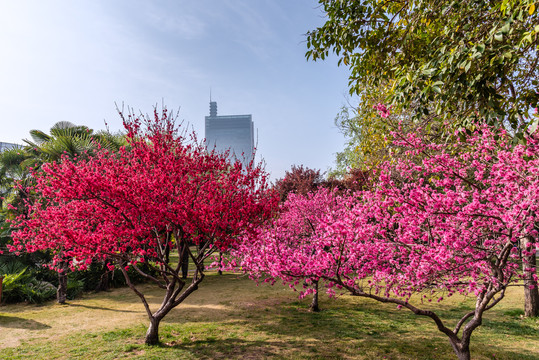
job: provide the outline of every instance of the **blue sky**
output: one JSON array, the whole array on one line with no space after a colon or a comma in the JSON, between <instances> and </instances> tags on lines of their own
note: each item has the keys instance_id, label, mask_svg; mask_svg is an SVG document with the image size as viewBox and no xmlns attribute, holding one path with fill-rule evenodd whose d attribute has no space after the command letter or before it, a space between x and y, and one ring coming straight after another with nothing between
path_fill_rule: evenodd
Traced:
<instances>
[{"instance_id":1,"label":"blue sky","mask_svg":"<svg viewBox=\"0 0 539 360\"><path fill-rule=\"evenodd\" d=\"M341 106L347 103L347 69L337 67L334 57L322 62L307 62L304 55L306 50L305 33L324 23L323 15L315 0L181 0L98 0L94 1L72 0L0 0L0 116L1 122L0 141L21 143L31 129L48 130L55 122L64 120L102 130L106 119L111 130L121 129L121 122L115 110L115 103L128 105L145 113L151 112L154 105L163 103L170 109L180 109L179 116L203 138L204 116L208 114L210 87L220 115L237 114L252 114L258 133L258 159L263 158L273 179L278 178L294 164L326 170L334 164L334 154L342 148L344 139L332 123Z\"/></svg>"}]
</instances>

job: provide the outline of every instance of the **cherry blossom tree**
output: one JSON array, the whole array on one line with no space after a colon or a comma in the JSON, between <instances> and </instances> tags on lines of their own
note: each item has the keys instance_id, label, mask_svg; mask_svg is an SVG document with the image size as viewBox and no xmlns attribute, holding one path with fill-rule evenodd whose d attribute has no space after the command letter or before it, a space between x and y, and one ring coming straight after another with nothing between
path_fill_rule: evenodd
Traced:
<instances>
[{"instance_id":1,"label":"cherry blossom tree","mask_svg":"<svg viewBox=\"0 0 539 360\"><path fill-rule=\"evenodd\" d=\"M340 179L333 177L324 180L322 175L319 170L310 169L306 167L293 165L290 171L287 171L284 178L277 180L274 187L280 195L281 201L284 202L289 195L300 196L293 201L298 204L299 208L294 207L290 210L296 211L295 216L296 225L293 231L289 234L290 240L297 236L312 236L319 219L325 215L325 210L333 205L333 199L336 194L351 191L357 191L362 189L367 186L368 180L368 172L357 169L351 169ZM315 312L319 312L319 278L307 278L304 284L312 286L313 290L312 294L313 298L309 308ZM332 191L325 191L315 192L320 188L330 189ZM289 211L288 205L281 208L285 211ZM298 203L306 204L306 206L302 206ZM314 196L317 199L310 199Z\"/></svg>"},{"instance_id":2,"label":"cherry blossom tree","mask_svg":"<svg viewBox=\"0 0 539 360\"><path fill-rule=\"evenodd\" d=\"M224 250L240 235L245 235L271 215L279 197L268 188L266 174L260 166L251 165L245 168L238 162L230 164L226 154L209 152L192 136L181 133L165 109L161 114L156 110L153 117L128 115L123 118L127 133L128 144L117 152L97 151L94 156L82 159L68 159L43 165L33 189L40 199L31 205L28 213L18 218L13 225L17 229L13 234L14 243L11 251L52 250L56 255L55 260L58 264L67 258L72 268L84 269L94 260L110 260L121 269L129 286L140 298L151 321L144 341L148 344L157 344L159 322L197 288L204 278L203 261L215 251ZM131 282L127 271L130 267L165 291L161 306L152 310L144 294ZM167 263L165 251L167 246L173 247L181 260L186 252L196 268L190 282L180 277L181 263ZM145 272L138 266L143 263L148 264L154 272ZM189 242L198 245L198 253L190 251Z\"/></svg>"},{"instance_id":3,"label":"cherry blossom tree","mask_svg":"<svg viewBox=\"0 0 539 360\"><path fill-rule=\"evenodd\" d=\"M399 146L407 149L406 156L384 163L370 190L334 197L308 233L299 224L304 224L304 210L320 207L328 193L322 191L307 197L290 197L283 206L281 215L255 235L247 236L233 251L240 265L254 277L269 276L265 281L274 281L279 278L294 287L304 278L317 277L326 280L329 294L340 291L409 309L415 314L430 317L440 331L446 335L459 359L469 359L471 333L481 325L484 313L501 301L508 286L517 285L516 280L524 279L527 287L537 280L535 269L525 260L525 271L519 271L519 243L525 241L527 247L522 250L524 260L535 254L537 232L539 197L539 141L537 136L527 136L526 145L511 146L504 132L481 126L474 134L455 142L441 145L423 142L418 136L394 134ZM464 314L452 328L428 305L432 301L440 301L457 293L476 297L475 308Z\"/></svg>"}]
</instances>

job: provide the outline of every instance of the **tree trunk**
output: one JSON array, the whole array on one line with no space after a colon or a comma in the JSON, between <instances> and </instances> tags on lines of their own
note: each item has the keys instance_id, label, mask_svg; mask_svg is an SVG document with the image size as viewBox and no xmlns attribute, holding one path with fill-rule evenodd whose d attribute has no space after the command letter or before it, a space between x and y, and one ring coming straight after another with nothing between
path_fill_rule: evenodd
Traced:
<instances>
[{"instance_id":1,"label":"tree trunk","mask_svg":"<svg viewBox=\"0 0 539 360\"><path fill-rule=\"evenodd\" d=\"M222 253L223 252L219 251L219 265L218 274L221 275L222 275L221 265L222 261Z\"/></svg>"},{"instance_id":2,"label":"tree trunk","mask_svg":"<svg viewBox=\"0 0 539 360\"><path fill-rule=\"evenodd\" d=\"M2 292L3 280L3 276L0 276L0 302L1 304L2 296Z\"/></svg>"},{"instance_id":3,"label":"tree trunk","mask_svg":"<svg viewBox=\"0 0 539 360\"><path fill-rule=\"evenodd\" d=\"M65 271L58 273L58 279L59 283L57 291L57 302L61 304L65 304L67 297L67 272L64 268L63 270Z\"/></svg>"},{"instance_id":4,"label":"tree trunk","mask_svg":"<svg viewBox=\"0 0 539 360\"><path fill-rule=\"evenodd\" d=\"M200 255L201 251L201 250L203 246L202 244L199 244L196 246L197 250L197 258ZM200 262L200 267L201 271L204 271L205 269L204 262L202 262L204 261Z\"/></svg>"},{"instance_id":5,"label":"tree trunk","mask_svg":"<svg viewBox=\"0 0 539 360\"><path fill-rule=\"evenodd\" d=\"M526 271L526 268L536 268L536 246L535 239L529 237L521 239L521 244L522 250L525 250L531 254L523 254L522 256L523 268L525 277L524 281L525 309L525 317L537 317L539 314L539 294L537 281L534 278L532 272Z\"/></svg>"},{"instance_id":6,"label":"tree trunk","mask_svg":"<svg viewBox=\"0 0 539 360\"><path fill-rule=\"evenodd\" d=\"M148 345L157 345L159 342L159 332L158 334L160 320L154 317L150 317L150 324L147 331L145 339L145 343Z\"/></svg>"},{"instance_id":7,"label":"tree trunk","mask_svg":"<svg viewBox=\"0 0 539 360\"><path fill-rule=\"evenodd\" d=\"M317 281L313 281L313 285L315 292L314 290L313 298L312 302L310 306L310 311L315 312L320 312L318 299L319 287L319 280L315 280Z\"/></svg>"},{"instance_id":8,"label":"tree trunk","mask_svg":"<svg viewBox=\"0 0 539 360\"><path fill-rule=\"evenodd\" d=\"M103 262L101 273L102 273L99 279L99 282L95 289L96 292L103 291L108 291L110 288L110 272L108 268L109 261L108 260Z\"/></svg>"},{"instance_id":9,"label":"tree trunk","mask_svg":"<svg viewBox=\"0 0 539 360\"><path fill-rule=\"evenodd\" d=\"M187 251L183 251L181 262L182 262L181 266L182 278L185 279L186 279L188 275L189 259L189 255Z\"/></svg>"},{"instance_id":10,"label":"tree trunk","mask_svg":"<svg viewBox=\"0 0 539 360\"><path fill-rule=\"evenodd\" d=\"M168 265L170 261L170 252L171 250L170 245L167 241L167 243L165 247L165 261Z\"/></svg>"},{"instance_id":11,"label":"tree trunk","mask_svg":"<svg viewBox=\"0 0 539 360\"><path fill-rule=\"evenodd\" d=\"M453 349L459 360L470 360L471 356L468 342L461 342L463 341L457 342L450 339L450 342L453 348Z\"/></svg>"}]
</instances>

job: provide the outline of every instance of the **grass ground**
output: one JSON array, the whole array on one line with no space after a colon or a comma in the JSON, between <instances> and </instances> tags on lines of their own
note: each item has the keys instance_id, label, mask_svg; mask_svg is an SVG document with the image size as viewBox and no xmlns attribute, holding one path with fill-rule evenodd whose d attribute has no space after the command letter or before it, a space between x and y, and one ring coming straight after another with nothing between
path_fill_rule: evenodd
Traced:
<instances>
[{"instance_id":1,"label":"grass ground","mask_svg":"<svg viewBox=\"0 0 539 360\"><path fill-rule=\"evenodd\" d=\"M210 273L197 291L165 318L160 327L161 345L152 347L145 346L143 341L148 322L140 300L128 288L118 289L106 293L88 294L65 305L59 305L52 302L40 306L19 304L0 307L0 359L267 359L453 359L454 355L445 336L438 332L430 319L416 316L406 310L364 299L342 296L336 299L321 298L321 313L311 313L307 311L309 299L299 301L296 293L286 287L263 285L258 286L247 278L229 274L221 276ZM472 336L472 358L477 359L539 359L539 319L522 319L522 289L512 288L506 299L488 313L482 325ZM446 321L453 325L458 317L473 306L473 300L454 297L434 306ZM160 300L160 290L147 284L143 288L155 308Z\"/></svg>"}]
</instances>

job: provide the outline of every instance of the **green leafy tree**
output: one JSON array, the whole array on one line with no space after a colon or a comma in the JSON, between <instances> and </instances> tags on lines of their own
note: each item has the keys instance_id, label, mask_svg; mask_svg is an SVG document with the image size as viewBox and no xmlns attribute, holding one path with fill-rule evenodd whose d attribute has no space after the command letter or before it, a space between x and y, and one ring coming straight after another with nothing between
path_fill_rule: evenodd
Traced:
<instances>
[{"instance_id":1,"label":"green leafy tree","mask_svg":"<svg viewBox=\"0 0 539 360\"><path fill-rule=\"evenodd\" d=\"M539 70L537 53L539 24L535 0L508 0L498 1L476 0L403 0L389 1L367 0L319 0L328 19L323 26L307 33L308 57L314 60L323 59L331 52L339 56L339 63L350 67L350 93L359 95L365 87L371 91L379 90L380 86L388 87L383 93L394 107L408 109L416 119L434 112L440 119L450 119L453 124L469 126L479 119L502 124L519 134L530 122L532 109L537 107Z\"/></svg>"},{"instance_id":2,"label":"green leafy tree","mask_svg":"<svg viewBox=\"0 0 539 360\"><path fill-rule=\"evenodd\" d=\"M345 139L344 149L336 154L336 168L329 173L331 177L346 177L350 169L362 170L370 173L375 172L380 163L403 156L404 152L398 147L393 142L396 131L401 137L405 134L421 134L423 138L427 139L432 142L444 142L451 139L452 135L445 132L449 129L432 116L425 116L420 119L415 119L408 110L390 108L381 117L379 109L385 107L381 104L383 97L380 93L363 91L361 95L359 104L356 108L344 106L335 119L335 125L339 128Z\"/></svg>"},{"instance_id":3,"label":"green leafy tree","mask_svg":"<svg viewBox=\"0 0 539 360\"><path fill-rule=\"evenodd\" d=\"M0 154L0 194L2 201L1 211L5 216L13 212L8 209L7 205L9 204L16 208L21 204L21 199L24 195L19 189L14 186L15 182L20 181L28 181L29 171L28 164L33 163L31 156L22 149L18 148L2 151Z\"/></svg>"}]
</instances>

